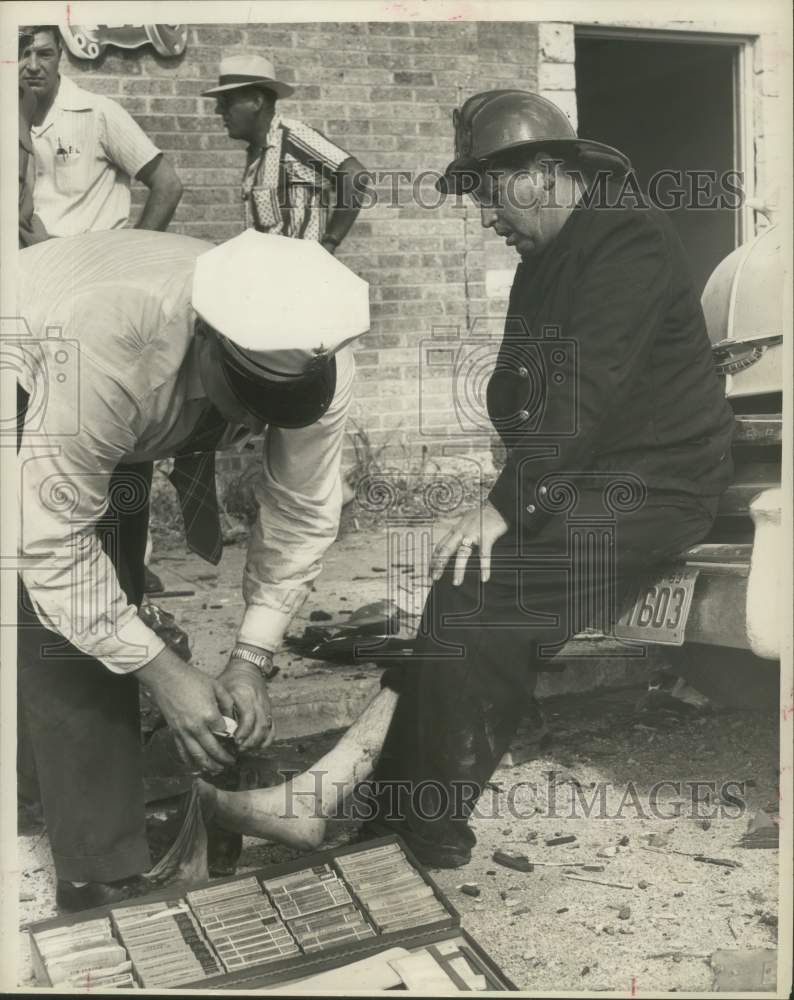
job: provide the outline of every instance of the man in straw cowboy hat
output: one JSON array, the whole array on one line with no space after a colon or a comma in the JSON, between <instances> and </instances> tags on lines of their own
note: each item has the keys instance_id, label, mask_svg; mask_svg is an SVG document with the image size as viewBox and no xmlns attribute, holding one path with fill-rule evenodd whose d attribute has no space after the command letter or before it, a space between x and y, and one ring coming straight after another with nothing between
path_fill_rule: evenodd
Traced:
<instances>
[{"instance_id":1,"label":"man in straw cowboy hat","mask_svg":"<svg viewBox=\"0 0 794 1000\"><path fill-rule=\"evenodd\" d=\"M506 89L474 95L454 114L455 154L438 186L474 197L485 228L491 228L520 254L498 358L487 391L489 415L506 448L506 461L486 501L447 531L432 553L432 585L412 654L384 672L380 693L331 754L283 787L238 793L204 789L208 808L222 826L309 846L318 843L339 795L372 773L373 782L357 786L363 837L399 832L422 862L442 868L467 864L476 840L469 822L481 792L504 754L531 700L539 674L570 637L589 625L610 632L626 585L705 538L714 519L719 495L730 482L733 418L715 371L699 299L691 282L682 246L666 216L618 197L630 162L618 150L577 136L561 109L536 94ZM299 801L304 812L281 819ZM680 610L671 601L670 621Z\"/></svg>"},{"instance_id":2,"label":"man in straw cowboy hat","mask_svg":"<svg viewBox=\"0 0 794 1000\"><path fill-rule=\"evenodd\" d=\"M216 98L216 113L221 116L230 137L248 142L247 161L242 184L245 227L301 239L317 240L332 254L348 233L358 214L364 169L360 162L317 130L297 120L281 116L276 109L277 100L292 95L293 87L279 79L270 60L256 54L238 54L221 60L218 86L205 91L202 96Z\"/></svg>"},{"instance_id":3,"label":"man in straw cowboy hat","mask_svg":"<svg viewBox=\"0 0 794 1000\"><path fill-rule=\"evenodd\" d=\"M274 733L266 681L274 674L273 653L319 572L324 553L336 535L341 508L340 459L355 367L348 344L369 328L368 285L317 245L249 231L217 247L185 236L126 230L50 240L21 251L16 351L20 386L20 528L19 687L38 767L44 812L58 880L57 903L64 910L80 910L139 892L149 860L145 829L137 681L147 685L189 762L205 773L233 763L216 736L225 733L223 716L238 718L237 743L244 750L267 745ZM249 433L265 434L257 519L252 529L243 581L244 611L228 663L213 677L185 663L139 618L148 510L150 461L175 456L171 478L179 495L189 548L217 564L222 545L214 478L214 449L239 447ZM305 295L306 274L312 278L312 296Z\"/></svg>"}]
</instances>

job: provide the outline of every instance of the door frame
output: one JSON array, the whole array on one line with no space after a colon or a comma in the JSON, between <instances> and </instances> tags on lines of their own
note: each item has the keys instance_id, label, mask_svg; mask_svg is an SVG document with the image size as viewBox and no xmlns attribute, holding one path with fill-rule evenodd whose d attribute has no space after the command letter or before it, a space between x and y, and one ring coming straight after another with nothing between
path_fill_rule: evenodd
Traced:
<instances>
[{"instance_id":1,"label":"door frame","mask_svg":"<svg viewBox=\"0 0 794 1000\"><path fill-rule=\"evenodd\" d=\"M655 29L574 23L575 38L595 38L631 41L651 41L728 46L734 48L733 75L733 168L742 174L744 181L744 197L742 205L734 216L734 239L736 247L755 236L755 209L750 205L755 196L754 100L755 92L753 68L754 46L758 39L755 35L678 30Z\"/></svg>"}]
</instances>

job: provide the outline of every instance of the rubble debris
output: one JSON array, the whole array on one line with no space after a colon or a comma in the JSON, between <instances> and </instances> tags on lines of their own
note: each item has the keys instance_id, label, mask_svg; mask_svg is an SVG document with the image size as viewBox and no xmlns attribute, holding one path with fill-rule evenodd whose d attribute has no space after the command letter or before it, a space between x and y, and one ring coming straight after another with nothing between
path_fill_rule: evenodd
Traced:
<instances>
[{"instance_id":1,"label":"rubble debris","mask_svg":"<svg viewBox=\"0 0 794 1000\"><path fill-rule=\"evenodd\" d=\"M172 650L184 661L188 662L191 657L191 652L189 638L186 632L176 624L175 617L169 612L152 602L144 599L137 614L165 643Z\"/></svg>"},{"instance_id":2,"label":"rubble debris","mask_svg":"<svg viewBox=\"0 0 794 1000\"><path fill-rule=\"evenodd\" d=\"M563 873L563 877L571 880L610 887L630 890L634 888L632 884L613 882L602 880L589 878L576 874L571 874Z\"/></svg>"},{"instance_id":3,"label":"rubble debris","mask_svg":"<svg viewBox=\"0 0 794 1000\"><path fill-rule=\"evenodd\" d=\"M704 952L686 952L682 950L667 950L665 951L646 955L645 958L650 959L672 958L679 957L679 959L684 957L691 958L708 958L710 953Z\"/></svg>"},{"instance_id":4,"label":"rubble debris","mask_svg":"<svg viewBox=\"0 0 794 1000\"><path fill-rule=\"evenodd\" d=\"M631 908L627 905L623 905L620 909L617 915L618 919L625 920L629 919L631 916Z\"/></svg>"},{"instance_id":5,"label":"rubble debris","mask_svg":"<svg viewBox=\"0 0 794 1000\"><path fill-rule=\"evenodd\" d=\"M628 846L630 842L628 835L623 835L618 842L619 846Z\"/></svg>"},{"instance_id":6,"label":"rubble debris","mask_svg":"<svg viewBox=\"0 0 794 1000\"><path fill-rule=\"evenodd\" d=\"M471 897L478 897L481 895L481 891L479 887L476 883L463 883L457 887L462 893Z\"/></svg>"},{"instance_id":7,"label":"rubble debris","mask_svg":"<svg viewBox=\"0 0 794 1000\"><path fill-rule=\"evenodd\" d=\"M546 840L545 843L546 847L556 846L573 843L575 843L577 839L575 835L564 835L551 838Z\"/></svg>"},{"instance_id":8,"label":"rubble debris","mask_svg":"<svg viewBox=\"0 0 794 1000\"><path fill-rule=\"evenodd\" d=\"M557 914L561 914L569 912L569 908L567 907L561 907L556 910Z\"/></svg>"},{"instance_id":9,"label":"rubble debris","mask_svg":"<svg viewBox=\"0 0 794 1000\"><path fill-rule=\"evenodd\" d=\"M526 839L529 843L538 839L538 835L537 831L531 831L527 834Z\"/></svg>"},{"instance_id":10,"label":"rubble debris","mask_svg":"<svg viewBox=\"0 0 794 1000\"><path fill-rule=\"evenodd\" d=\"M755 912L759 917L759 923L769 927L778 928L778 918L777 913L770 911L756 910Z\"/></svg>"},{"instance_id":11,"label":"rubble debris","mask_svg":"<svg viewBox=\"0 0 794 1000\"><path fill-rule=\"evenodd\" d=\"M702 819L699 823L700 828L706 831L710 829L711 825L711 821L708 819Z\"/></svg>"},{"instance_id":12,"label":"rubble debris","mask_svg":"<svg viewBox=\"0 0 794 1000\"><path fill-rule=\"evenodd\" d=\"M692 856L695 861L730 868L738 868L742 867L741 862L735 861L730 859L709 857L701 854L697 854Z\"/></svg>"},{"instance_id":13,"label":"rubble debris","mask_svg":"<svg viewBox=\"0 0 794 1000\"><path fill-rule=\"evenodd\" d=\"M512 916L519 916L528 914L532 912L532 908L527 905L521 905L512 911Z\"/></svg>"},{"instance_id":14,"label":"rubble debris","mask_svg":"<svg viewBox=\"0 0 794 1000\"><path fill-rule=\"evenodd\" d=\"M320 621L330 621L334 618L331 614L323 610L312 610L309 616L309 620L313 622Z\"/></svg>"},{"instance_id":15,"label":"rubble debris","mask_svg":"<svg viewBox=\"0 0 794 1000\"><path fill-rule=\"evenodd\" d=\"M591 872L602 872L605 870L605 866L596 864L579 863L576 867L580 867L582 871Z\"/></svg>"},{"instance_id":16,"label":"rubble debris","mask_svg":"<svg viewBox=\"0 0 794 1000\"><path fill-rule=\"evenodd\" d=\"M710 956L710 964L715 974L712 987L715 991L736 993L749 992L772 992L776 991L777 952L771 949L747 949L737 950L719 949Z\"/></svg>"},{"instance_id":17,"label":"rubble debris","mask_svg":"<svg viewBox=\"0 0 794 1000\"><path fill-rule=\"evenodd\" d=\"M617 857L617 849L613 846L609 846L599 850L595 856L609 859Z\"/></svg>"},{"instance_id":18,"label":"rubble debris","mask_svg":"<svg viewBox=\"0 0 794 1000\"><path fill-rule=\"evenodd\" d=\"M490 870L486 870L486 875L490 876L494 876L497 874L496 870L492 869L488 869Z\"/></svg>"},{"instance_id":19,"label":"rubble debris","mask_svg":"<svg viewBox=\"0 0 794 1000\"><path fill-rule=\"evenodd\" d=\"M744 848L763 849L777 849L779 845L779 827L766 810L759 810L750 817L747 829L741 838L738 845Z\"/></svg>"},{"instance_id":20,"label":"rubble debris","mask_svg":"<svg viewBox=\"0 0 794 1000\"><path fill-rule=\"evenodd\" d=\"M645 880L640 880L637 884L639 888L644 890L645 889L649 888L650 884Z\"/></svg>"},{"instance_id":21,"label":"rubble debris","mask_svg":"<svg viewBox=\"0 0 794 1000\"><path fill-rule=\"evenodd\" d=\"M532 872L534 867L525 855L518 853L496 850L492 856L492 860L502 866L513 870L525 872Z\"/></svg>"},{"instance_id":22,"label":"rubble debris","mask_svg":"<svg viewBox=\"0 0 794 1000\"><path fill-rule=\"evenodd\" d=\"M191 589L176 589L172 590L163 590L159 592L157 596L160 598L179 597L184 597L195 596L195 590Z\"/></svg>"},{"instance_id":23,"label":"rubble debris","mask_svg":"<svg viewBox=\"0 0 794 1000\"><path fill-rule=\"evenodd\" d=\"M696 689L683 678L669 671L656 671L649 679L648 689L637 703L635 710L640 713L665 711L690 714L710 712L713 708L711 700Z\"/></svg>"}]
</instances>

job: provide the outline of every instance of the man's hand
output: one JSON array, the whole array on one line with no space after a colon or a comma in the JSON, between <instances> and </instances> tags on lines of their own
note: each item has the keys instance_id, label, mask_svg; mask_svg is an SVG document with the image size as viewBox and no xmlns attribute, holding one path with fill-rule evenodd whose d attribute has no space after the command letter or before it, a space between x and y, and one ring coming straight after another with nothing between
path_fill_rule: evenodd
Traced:
<instances>
[{"instance_id":1,"label":"man's hand","mask_svg":"<svg viewBox=\"0 0 794 1000\"><path fill-rule=\"evenodd\" d=\"M231 658L229 664L218 680L235 707L238 726L235 732L235 739L241 751L263 749L271 743L275 734L271 705L267 690L267 683L255 666L244 660Z\"/></svg>"},{"instance_id":2,"label":"man's hand","mask_svg":"<svg viewBox=\"0 0 794 1000\"><path fill-rule=\"evenodd\" d=\"M462 583L467 564L475 546L479 548L481 579L484 584L490 577L492 548L497 539L507 533L509 526L502 516L487 500L480 508L464 516L442 539L434 550L431 562L431 574L434 581L439 580L450 558L455 555L453 583L456 587Z\"/></svg>"},{"instance_id":3,"label":"man's hand","mask_svg":"<svg viewBox=\"0 0 794 1000\"><path fill-rule=\"evenodd\" d=\"M225 688L217 681L184 662L170 649L166 648L149 663L137 671L138 677L150 690L174 735L187 761L191 761L198 770L213 773L233 764L234 760L225 750L213 734L226 732L221 713L232 716L233 703Z\"/></svg>"}]
</instances>

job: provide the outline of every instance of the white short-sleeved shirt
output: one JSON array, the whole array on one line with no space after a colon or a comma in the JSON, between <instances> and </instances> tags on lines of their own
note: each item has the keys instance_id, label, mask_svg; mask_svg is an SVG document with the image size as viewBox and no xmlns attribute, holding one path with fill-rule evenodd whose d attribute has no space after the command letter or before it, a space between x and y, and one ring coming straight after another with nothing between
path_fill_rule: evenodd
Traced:
<instances>
[{"instance_id":1,"label":"white short-sleeved shirt","mask_svg":"<svg viewBox=\"0 0 794 1000\"><path fill-rule=\"evenodd\" d=\"M160 152L126 110L111 99L82 90L69 78L61 76L56 98L44 122L31 128L36 164L36 180L34 194L35 211L51 236L65 236L123 227L128 222L130 209L130 180Z\"/></svg>"}]
</instances>

